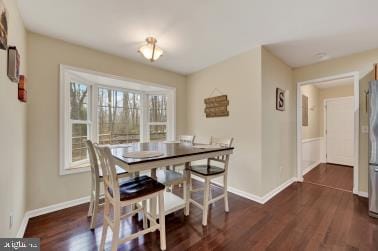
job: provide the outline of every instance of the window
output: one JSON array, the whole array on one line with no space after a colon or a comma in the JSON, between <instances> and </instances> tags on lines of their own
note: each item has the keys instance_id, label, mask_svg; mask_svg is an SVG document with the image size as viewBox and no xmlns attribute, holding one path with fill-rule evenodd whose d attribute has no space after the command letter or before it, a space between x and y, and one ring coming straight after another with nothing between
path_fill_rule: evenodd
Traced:
<instances>
[{"instance_id":1,"label":"window","mask_svg":"<svg viewBox=\"0 0 378 251\"><path fill-rule=\"evenodd\" d=\"M149 95L148 100L148 107L149 121L148 125L149 131L149 139L152 141L163 140L167 140L167 96L163 95Z\"/></svg>"},{"instance_id":2,"label":"window","mask_svg":"<svg viewBox=\"0 0 378 251\"><path fill-rule=\"evenodd\" d=\"M175 90L171 88L156 87L105 77L67 66L61 66L60 107L60 116L61 124L60 135L61 155L60 174L66 174L80 172L89 170L89 162L86 141L89 139L100 144L121 144L137 142L173 140L175 136L174 129L174 108Z\"/></svg>"},{"instance_id":3,"label":"window","mask_svg":"<svg viewBox=\"0 0 378 251\"><path fill-rule=\"evenodd\" d=\"M79 82L72 79L69 86L70 90L70 115L71 139L71 165L80 165L84 161L88 159L86 146L85 142L88 138L88 132L90 128L89 111L88 113L90 88L89 86Z\"/></svg>"},{"instance_id":4,"label":"window","mask_svg":"<svg viewBox=\"0 0 378 251\"><path fill-rule=\"evenodd\" d=\"M114 90L107 88L99 88L98 97L98 112L99 144L119 144L135 142L140 142L140 116L141 94L119 90Z\"/></svg>"}]
</instances>

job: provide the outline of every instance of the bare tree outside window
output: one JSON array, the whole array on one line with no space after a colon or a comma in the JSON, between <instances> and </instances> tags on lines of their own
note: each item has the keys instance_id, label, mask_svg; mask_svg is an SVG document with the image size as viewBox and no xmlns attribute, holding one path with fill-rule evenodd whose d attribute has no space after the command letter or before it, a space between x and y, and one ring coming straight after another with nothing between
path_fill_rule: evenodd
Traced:
<instances>
[{"instance_id":1,"label":"bare tree outside window","mask_svg":"<svg viewBox=\"0 0 378 251\"><path fill-rule=\"evenodd\" d=\"M87 159L87 150L85 142L86 142L88 135L88 93L89 87L86 85L74 82L70 82L70 114L72 130L72 153L72 162L74 162Z\"/></svg>"},{"instance_id":2,"label":"bare tree outside window","mask_svg":"<svg viewBox=\"0 0 378 251\"><path fill-rule=\"evenodd\" d=\"M141 98L140 94L131 92L103 88L99 88L98 97L98 116L99 138L99 144L119 144L135 142L140 142L140 118Z\"/></svg>"},{"instance_id":3,"label":"bare tree outside window","mask_svg":"<svg viewBox=\"0 0 378 251\"><path fill-rule=\"evenodd\" d=\"M151 141L166 140L167 138L167 96L163 95L150 95L149 98L149 116L150 126L149 124L150 139Z\"/></svg>"}]
</instances>

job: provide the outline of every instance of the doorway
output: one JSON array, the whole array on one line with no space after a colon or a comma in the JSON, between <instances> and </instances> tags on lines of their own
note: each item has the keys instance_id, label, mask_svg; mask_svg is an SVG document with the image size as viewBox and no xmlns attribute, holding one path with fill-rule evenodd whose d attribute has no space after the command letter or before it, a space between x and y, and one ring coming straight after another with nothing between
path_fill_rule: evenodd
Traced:
<instances>
[{"instance_id":1,"label":"doorway","mask_svg":"<svg viewBox=\"0 0 378 251\"><path fill-rule=\"evenodd\" d=\"M359 113L359 82L358 73L349 73L320 79L316 79L298 83L297 96L297 152L298 162L297 177L298 181L307 182L352 192L358 194L358 167Z\"/></svg>"}]
</instances>

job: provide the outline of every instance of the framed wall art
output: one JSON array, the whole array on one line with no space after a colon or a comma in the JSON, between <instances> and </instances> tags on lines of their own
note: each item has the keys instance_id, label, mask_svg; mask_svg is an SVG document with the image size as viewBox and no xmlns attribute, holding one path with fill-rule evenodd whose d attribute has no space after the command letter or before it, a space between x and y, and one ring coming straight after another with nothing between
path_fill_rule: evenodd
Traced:
<instances>
[{"instance_id":1,"label":"framed wall art","mask_svg":"<svg viewBox=\"0 0 378 251\"><path fill-rule=\"evenodd\" d=\"M281 88L276 88L276 110L281 111L285 111L285 90L279 89Z\"/></svg>"},{"instance_id":2,"label":"framed wall art","mask_svg":"<svg viewBox=\"0 0 378 251\"><path fill-rule=\"evenodd\" d=\"M19 77L18 88L18 99L22 102L26 102L27 100L27 96L26 83L26 79L24 75L20 75Z\"/></svg>"},{"instance_id":3,"label":"framed wall art","mask_svg":"<svg viewBox=\"0 0 378 251\"><path fill-rule=\"evenodd\" d=\"M12 46L8 47L8 64L7 74L9 78L12 82L18 83L19 79L20 60L20 57L16 47L15 46Z\"/></svg>"}]
</instances>

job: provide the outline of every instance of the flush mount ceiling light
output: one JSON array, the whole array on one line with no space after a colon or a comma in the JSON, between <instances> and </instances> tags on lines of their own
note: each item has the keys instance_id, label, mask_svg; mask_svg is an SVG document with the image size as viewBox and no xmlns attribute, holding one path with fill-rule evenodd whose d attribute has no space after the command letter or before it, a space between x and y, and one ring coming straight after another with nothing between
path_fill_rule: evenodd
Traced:
<instances>
[{"instance_id":1,"label":"flush mount ceiling light","mask_svg":"<svg viewBox=\"0 0 378 251\"><path fill-rule=\"evenodd\" d=\"M139 52L147 59L152 62L158 60L163 53L163 50L156 45L157 41L156 38L152 37L147 37L146 40L146 44L139 49L138 52Z\"/></svg>"},{"instance_id":2,"label":"flush mount ceiling light","mask_svg":"<svg viewBox=\"0 0 378 251\"><path fill-rule=\"evenodd\" d=\"M324 52L320 52L316 54L315 53L315 57L320 61L323 61L328 59L330 58L328 54Z\"/></svg>"}]
</instances>

